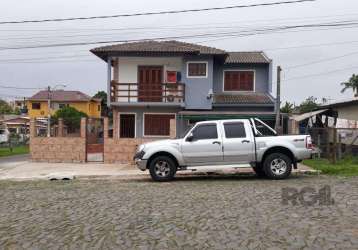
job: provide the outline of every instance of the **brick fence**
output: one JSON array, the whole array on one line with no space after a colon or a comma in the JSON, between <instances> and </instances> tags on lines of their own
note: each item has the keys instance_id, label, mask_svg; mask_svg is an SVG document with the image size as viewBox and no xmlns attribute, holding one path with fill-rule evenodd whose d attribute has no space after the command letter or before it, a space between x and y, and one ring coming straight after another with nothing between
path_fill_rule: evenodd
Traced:
<instances>
[{"instance_id":1,"label":"brick fence","mask_svg":"<svg viewBox=\"0 0 358 250\"><path fill-rule=\"evenodd\" d=\"M39 162L51 162L58 163L62 162L67 163L76 162L78 163L86 161L86 120L84 117L81 121L81 131L79 137L62 137L63 135L61 131L58 137L37 137L36 134L35 120L31 118L30 125L30 152L32 161ZM60 119L59 126L64 127L62 122Z\"/></svg>"},{"instance_id":2,"label":"brick fence","mask_svg":"<svg viewBox=\"0 0 358 250\"><path fill-rule=\"evenodd\" d=\"M66 163L77 162L86 162L86 118L81 119L81 130L79 137L64 137L62 132L59 133L57 137L36 137L35 119L30 121L30 150L32 161L41 162L62 162ZM109 138L108 133L109 128L108 123L108 118L104 118L103 137L104 135L103 158L105 163L114 163L133 164L133 156L138 145L147 142L156 140L159 138L118 138L118 131L114 131L114 135L113 138ZM173 138L176 134L176 120L170 120L170 137ZM62 121L60 121L59 127L62 127Z\"/></svg>"}]
</instances>

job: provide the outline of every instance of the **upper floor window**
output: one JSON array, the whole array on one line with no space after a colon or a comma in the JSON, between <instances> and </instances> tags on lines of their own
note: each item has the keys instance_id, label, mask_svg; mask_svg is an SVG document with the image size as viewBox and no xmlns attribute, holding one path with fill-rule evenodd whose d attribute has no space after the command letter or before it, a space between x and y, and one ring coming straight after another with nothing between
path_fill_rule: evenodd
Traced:
<instances>
[{"instance_id":1,"label":"upper floor window","mask_svg":"<svg viewBox=\"0 0 358 250\"><path fill-rule=\"evenodd\" d=\"M187 76L188 78L192 77L201 78L206 78L208 74L208 63L206 62L188 62L187 65Z\"/></svg>"},{"instance_id":2,"label":"upper floor window","mask_svg":"<svg viewBox=\"0 0 358 250\"><path fill-rule=\"evenodd\" d=\"M40 110L41 108L41 104L39 103L32 103L32 109L36 110Z\"/></svg>"},{"instance_id":3,"label":"upper floor window","mask_svg":"<svg viewBox=\"0 0 358 250\"><path fill-rule=\"evenodd\" d=\"M224 71L224 91L254 91L254 85L255 72L253 71L238 71L240 70L234 71Z\"/></svg>"},{"instance_id":4,"label":"upper floor window","mask_svg":"<svg viewBox=\"0 0 358 250\"><path fill-rule=\"evenodd\" d=\"M60 103L59 105L59 109L66 108L64 107L69 107L69 104Z\"/></svg>"}]
</instances>

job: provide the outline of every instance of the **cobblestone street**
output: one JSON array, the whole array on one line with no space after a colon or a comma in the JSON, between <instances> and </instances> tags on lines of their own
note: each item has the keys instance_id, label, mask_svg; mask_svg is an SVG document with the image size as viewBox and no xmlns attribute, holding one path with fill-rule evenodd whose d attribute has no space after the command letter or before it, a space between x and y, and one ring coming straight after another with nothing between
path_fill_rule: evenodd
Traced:
<instances>
[{"instance_id":1,"label":"cobblestone street","mask_svg":"<svg viewBox=\"0 0 358 250\"><path fill-rule=\"evenodd\" d=\"M152 249L271 249L358 249L358 178L340 178L321 176L305 176L299 175L283 181L261 180L251 176L211 177L182 177L171 183L154 183L147 178L129 181L117 180L80 180L64 182L35 181L31 182L0 182L1 205L0 210L0 249ZM282 188L289 187L294 188L311 187L317 190L325 185L330 185L335 204L327 206L317 205L312 206L292 205L283 205L281 197Z\"/></svg>"}]
</instances>

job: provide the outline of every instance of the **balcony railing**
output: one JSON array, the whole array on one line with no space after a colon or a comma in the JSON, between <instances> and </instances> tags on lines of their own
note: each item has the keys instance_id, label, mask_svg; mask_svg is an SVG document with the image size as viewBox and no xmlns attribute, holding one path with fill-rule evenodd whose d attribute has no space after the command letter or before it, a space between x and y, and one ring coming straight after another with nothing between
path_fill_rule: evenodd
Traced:
<instances>
[{"instance_id":1,"label":"balcony railing","mask_svg":"<svg viewBox=\"0 0 358 250\"><path fill-rule=\"evenodd\" d=\"M181 83L171 83L149 84L125 83L120 83L113 81L111 83L111 102L130 103L150 102L161 103L184 103L185 99L185 84Z\"/></svg>"}]
</instances>

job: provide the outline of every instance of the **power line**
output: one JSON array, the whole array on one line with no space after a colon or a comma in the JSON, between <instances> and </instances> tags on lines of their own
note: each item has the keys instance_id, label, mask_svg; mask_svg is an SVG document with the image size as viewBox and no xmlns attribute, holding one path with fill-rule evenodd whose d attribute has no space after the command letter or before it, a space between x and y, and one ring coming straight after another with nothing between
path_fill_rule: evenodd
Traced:
<instances>
[{"instance_id":1,"label":"power line","mask_svg":"<svg viewBox=\"0 0 358 250\"><path fill-rule=\"evenodd\" d=\"M41 88L25 87L20 87L8 86L0 85L0 88L9 89L25 90L32 90L37 89L35 90L43 89L45 88Z\"/></svg>"},{"instance_id":2,"label":"power line","mask_svg":"<svg viewBox=\"0 0 358 250\"><path fill-rule=\"evenodd\" d=\"M245 8L264 6L269 6L289 4L298 3L309 2L313 2L317 0L296 0L294 1L285 1L266 3L253 4L243 5L239 5L222 7L204 8L197 9L177 10L168 11L148 12L140 13L124 14L112 15L100 16L82 17L60 18L52 19L32 20L10 21L4 21L0 22L0 25L7 24L17 24L32 23L55 22L70 21L79 20L102 19L116 18L125 17L146 16L155 15L172 14L187 13L194 12L213 11L230 9Z\"/></svg>"},{"instance_id":3,"label":"power line","mask_svg":"<svg viewBox=\"0 0 358 250\"><path fill-rule=\"evenodd\" d=\"M358 54L358 51L349 53L339 56L327 58L321 60L313 61L312 61L308 63L295 65L286 67L286 69L293 69L302 67L306 66L330 61L335 60L346 57L351 56Z\"/></svg>"},{"instance_id":4,"label":"power line","mask_svg":"<svg viewBox=\"0 0 358 250\"><path fill-rule=\"evenodd\" d=\"M213 33L208 33L188 35L178 36L161 37L153 38L132 39L124 40L101 41L85 42L81 42L50 44L35 45L12 47L0 47L0 50L16 50L20 49L41 48L61 47L74 46L86 45L97 44L117 43L130 42L134 42L154 40L158 40L181 39L191 38L210 37L214 37L226 35L233 36L241 35L240 32L224 32L220 33L217 32ZM347 26L358 25L358 22L336 22L332 23L310 24L301 25L283 26L266 28L262 29L257 29L252 31L248 30L243 32L271 32L283 30L303 28L322 27L338 27ZM254 35L258 33L248 34L242 34L242 36L249 35Z\"/></svg>"},{"instance_id":5,"label":"power line","mask_svg":"<svg viewBox=\"0 0 358 250\"><path fill-rule=\"evenodd\" d=\"M331 74L344 71L354 69L358 69L358 66L354 66L354 67L343 68L331 71L324 72L320 73L307 75L285 79L285 81L289 81L293 80L306 78L319 76L324 75Z\"/></svg>"},{"instance_id":6,"label":"power line","mask_svg":"<svg viewBox=\"0 0 358 250\"><path fill-rule=\"evenodd\" d=\"M347 44L358 43L358 40L352 40L354 41L349 41L337 42L327 43L311 44L296 46L284 47L270 48L262 49L265 51L285 50L288 49L297 49L301 48L316 47L326 46L339 45L343 45Z\"/></svg>"}]
</instances>

